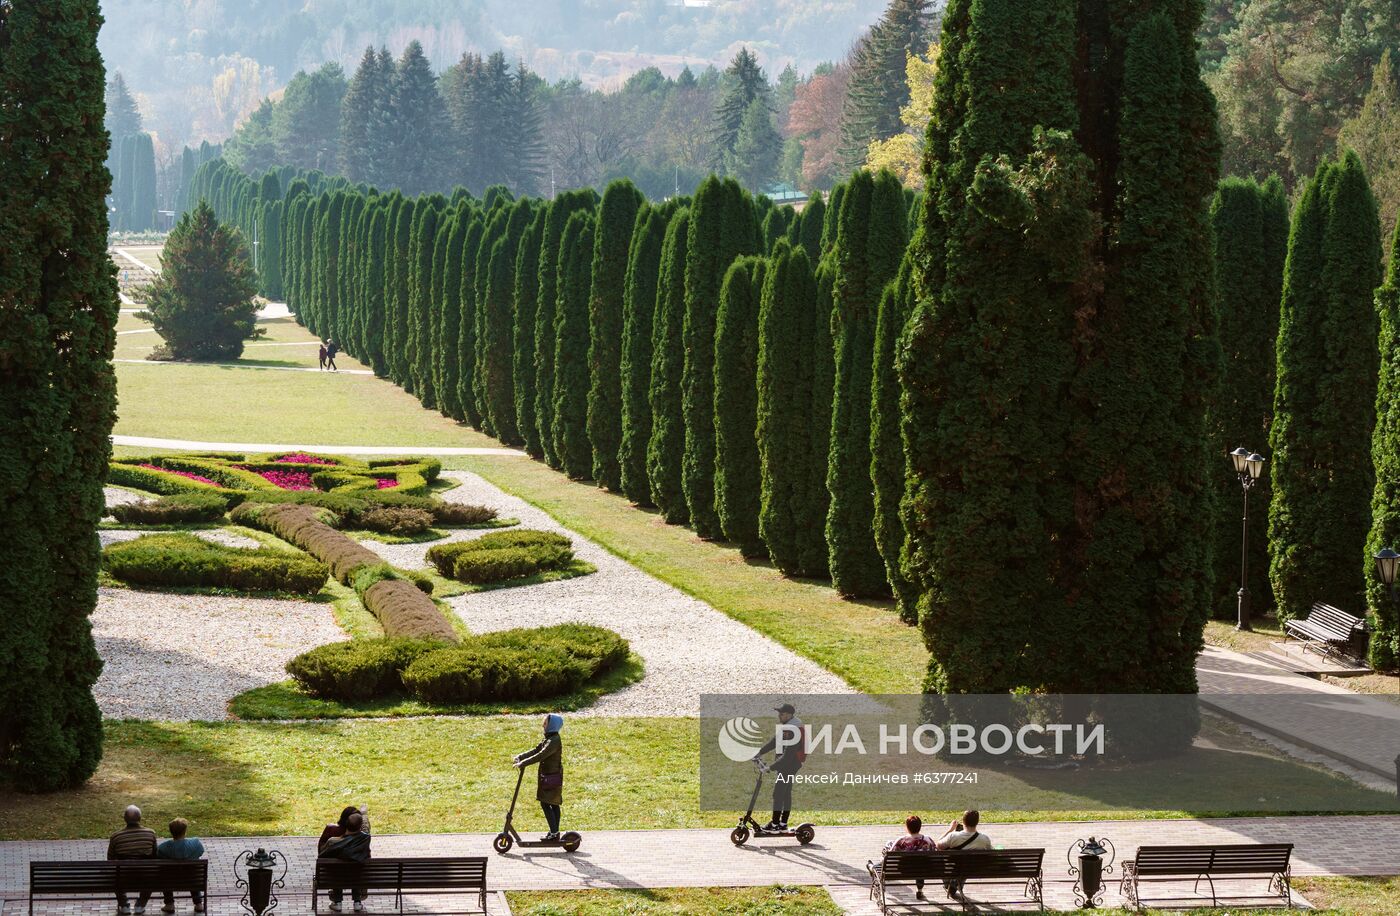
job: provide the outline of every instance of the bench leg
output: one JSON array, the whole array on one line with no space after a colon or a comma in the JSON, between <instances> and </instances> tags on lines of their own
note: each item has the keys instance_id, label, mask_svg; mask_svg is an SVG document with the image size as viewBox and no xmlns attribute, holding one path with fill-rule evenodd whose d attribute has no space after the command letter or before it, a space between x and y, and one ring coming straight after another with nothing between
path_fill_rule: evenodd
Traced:
<instances>
[{"instance_id":1,"label":"bench leg","mask_svg":"<svg viewBox=\"0 0 1400 916\"><path fill-rule=\"evenodd\" d=\"M1287 907L1291 907L1291 869L1273 875L1270 880L1269 891L1282 899Z\"/></svg>"}]
</instances>

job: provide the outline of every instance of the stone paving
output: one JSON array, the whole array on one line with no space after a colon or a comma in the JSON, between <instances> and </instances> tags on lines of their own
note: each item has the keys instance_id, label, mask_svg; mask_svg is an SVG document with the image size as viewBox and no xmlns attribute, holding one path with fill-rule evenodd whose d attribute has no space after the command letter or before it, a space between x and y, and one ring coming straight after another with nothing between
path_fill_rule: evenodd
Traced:
<instances>
[{"instance_id":1,"label":"stone paving","mask_svg":"<svg viewBox=\"0 0 1400 916\"><path fill-rule=\"evenodd\" d=\"M379 856L486 855L489 887L500 890L550 890L695 886L758 886L780 884L835 886L844 900L853 897L850 887L867 885L866 862L903 828L893 823L887 826L819 827L815 842L804 848L792 840L753 840L745 847L734 848L725 829L586 832L581 850L571 855L555 849L515 850L503 857L490 852L490 834L379 835L374 838L374 853ZM1400 814L1365 817L1297 817L1061 823L983 824L983 830L1002 848L1044 848L1048 904L1070 907L1073 888L1065 856L1075 840L1091 835L1110 839L1121 863L1141 844L1293 842L1293 875L1400 875ZM232 863L239 852L256 846L279 850L288 858L287 895L307 893L314 854L314 837L227 838L204 838L211 864L210 885L213 895L234 893ZM25 894L28 860L77 860L103 857L105 839L61 841L16 841L0 843L0 896L13 900ZM1222 893L1261 894L1264 881L1222 887ZM973 900L1006 899L995 887L988 892L972 890ZM1172 896L1190 892L1190 882L1157 890ZM1116 882L1111 884L1104 904L1118 904ZM215 913L233 912L230 900L216 905ZM425 909L446 905L424 900Z\"/></svg>"}]
</instances>

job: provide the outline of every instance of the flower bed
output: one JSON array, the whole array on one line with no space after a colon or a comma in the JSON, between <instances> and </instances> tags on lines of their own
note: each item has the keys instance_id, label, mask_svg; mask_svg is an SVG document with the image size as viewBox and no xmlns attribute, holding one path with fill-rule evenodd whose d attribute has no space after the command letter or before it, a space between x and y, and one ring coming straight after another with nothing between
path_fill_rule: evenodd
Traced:
<instances>
[{"instance_id":1,"label":"flower bed","mask_svg":"<svg viewBox=\"0 0 1400 916\"><path fill-rule=\"evenodd\" d=\"M377 477L376 489L380 490L397 488L399 485L397 478Z\"/></svg>"},{"instance_id":2,"label":"flower bed","mask_svg":"<svg viewBox=\"0 0 1400 916\"><path fill-rule=\"evenodd\" d=\"M260 470L243 466L235 466L242 470L250 470L281 489L295 491L303 491L315 489L311 473L307 471L272 469Z\"/></svg>"},{"instance_id":3,"label":"flower bed","mask_svg":"<svg viewBox=\"0 0 1400 916\"><path fill-rule=\"evenodd\" d=\"M299 452L272 457L270 461L278 463L288 463L311 464L326 466L333 466L341 463L333 459Z\"/></svg>"},{"instance_id":4,"label":"flower bed","mask_svg":"<svg viewBox=\"0 0 1400 916\"><path fill-rule=\"evenodd\" d=\"M208 478L189 471L162 468L154 464L147 463L143 463L136 466L147 469L171 474L212 486L219 486L216 482Z\"/></svg>"}]
</instances>

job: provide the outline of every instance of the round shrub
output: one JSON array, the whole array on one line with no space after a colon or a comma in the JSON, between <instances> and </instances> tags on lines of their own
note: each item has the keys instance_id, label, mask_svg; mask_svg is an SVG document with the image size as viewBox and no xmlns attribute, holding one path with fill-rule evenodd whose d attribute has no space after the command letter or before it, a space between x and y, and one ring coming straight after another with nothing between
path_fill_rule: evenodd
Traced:
<instances>
[{"instance_id":1,"label":"round shrub","mask_svg":"<svg viewBox=\"0 0 1400 916\"><path fill-rule=\"evenodd\" d=\"M424 509L401 507L385 507L373 508L358 514L356 521L357 526L366 530L384 534L399 536L413 536L428 530L433 522L433 515Z\"/></svg>"},{"instance_id":2,"label":"round shrub","mask_svg":"<svg viewBox=\"0 0 1400 916\"><path fill-rule=\"evenodd\" d=\"M448 527L464 527L484 524L497 519L498 511L487 507L435 500L428 510L432 513L434 523Z\"/></svg>"},{"instance_id":3,"label":"round shrub","mask_svg":"<svg viewBox=\"0 0 1400 916\"><path fill-rule=\"evenodd\" d=\"M404 670L401 676L404 686L425 702L456 704L496 700L517 700L548 697L577 690L589 677L588 668L583 662L553 647L528 649L473 644L462 647L442 649L421 655Z\"/></svg>"},{"instance_id":4,"label":"round shrub","mask_svg":"<svg viewBox=\"0 0 1400 916\"><path fill-rule=\"evenodd\" d=\"M526 577L543 571L563 569L573 560L573 550L569 538L552 532L525 530L492 533L473 540L436 545L428 551L428 559L443 575L471 584L486 584Z\"/></svg>"},{"instance_id":5,"label":"round shrub","mask_svg":"<svg viewBox=\"0 0 1400 916\"><path fill-rule=\"evenodd\" d=\"M109 513L120 523L138 525L183 524L217 521L223 517L229 506L229 499L217 493L189 493L165 496L159 499L114 505Z\"/></svg>"},{"instance_id":6,"label":"round shrub","mask_svg":"<svg viewBox=\"0 0 1400 916\"><path fill-rule=\"evenodd\" d=\"M379 639L361 639L327 644L303 653L286 662L286 670L303 690L315 696L346 702L363 701L403 691L400 673L422 654L441 648L442 644L432 640L404 638L383 638Z\"/></svg>"},{"instance_id":7,"label":"round shrub","mask_svg":"<svg viewBox=\"0 0 1400 916\"><path fill-rule=\"evenodd\" d=\"M103 550L103 566L115 578L133 585L162 587L203 587L236 589L242 591L272 591L314 595L325 584L329 571L326 566L309 556L265 548L237 548L213 543L187 532L144 536L131 541L113 544Z\"/></svg>"}]
</instances>

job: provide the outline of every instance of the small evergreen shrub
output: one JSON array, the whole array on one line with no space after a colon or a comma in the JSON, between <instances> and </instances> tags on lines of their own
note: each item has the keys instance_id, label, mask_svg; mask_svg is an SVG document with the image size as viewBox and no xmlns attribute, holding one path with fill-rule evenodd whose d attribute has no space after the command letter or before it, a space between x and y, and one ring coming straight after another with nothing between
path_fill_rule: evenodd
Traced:
<instances>
[{"instance_id":1,"label":"small evergreen shrub","mask_svg":"<svg viewBox=\"0 0 1400 916\"><path fill-rule=\"evenodd\" d=\"M429 529L433 522L433 515L426 510L406 507L385 507L372 508L358 515L357 526L366 530L384 534L400 536L410 536L419 534Z\"/></svg>"},{"instance_id":2,"label":"small evergreen shrub","mask_svg":"<svg viewBox=\"0 0 1400 916\"><path fill-rule=\"evenodd\" d=\"M573 559L574 555L569 538L550 532L526 530L491 533L475 540L436 545L428 551L428 558L442 575L471 584L487 584L525 577L549 570L564 569Z\"/></svg>"},{"instance_id":3,"label":"small evergreen shrub","mask_svg":"<svg viewBox=\"0 0 1400 916\"><path fill-rule=\"evenodd\" d=\"M442 647L441 643L431 640L407 638L386 638L382 639L361 639L327 644L296 656L287 663L286 670L303 690L315 696L346 702L363 701L403 691L400 673L420 655Z\"/></svg>"},{"instance_id":4,"label":"small evergreen shrub","mask_svg":"<svg viewBox=\"0 0 1400 916\"><path fill-rule=\"evenodd\" d=\"M111 575L127 584L156 587L203 587L226 588L244 591L274 591L313 595L324 585L329 572L326 566L310 557L266 548L237 548L216 544L187 532L143 536L131 541L112 544L103 551L103 565Z\"/></svg>"},{"instance_id":5,"label":"small evergreen shrub","mask_svg":"<svg viewBox=\"0 0 1400 916\"><path fill-rule=\"evenodd\" d=\"M169 495L156 500L145 500L134 503L119 504L112 507L109 513L120 523L138 525L163 525L211 522L221 519L228 509L229 500L217 493L206 492Z\"/></svg>"},{"instance_id":6,"label":"small evergreen shrub","mask_svg":"<svg viewBox=\"0 0 1400 916\"><path fill-rule=\"evenodd\" d=\"M497 510L480 506L442 501L433 501L428 509L431 513L435 524L447 527L467 527L481 525L496 519L498 515Z\"/></svg>"},{"instance_id":7,"label":"small evergreen shrub","mask_svg":"<svg viewBox=\"0 0 1400 916\"><path fill-rule=\"evenodd\" d=\"M401 673L403 684L420 699L431 703L454 704L498 700L521 700L552 696L569 692L581 686L589 675L584 663L555 648L523 649L475 645L443 649L421 655Z\"/></svg>"}]
</instances>

